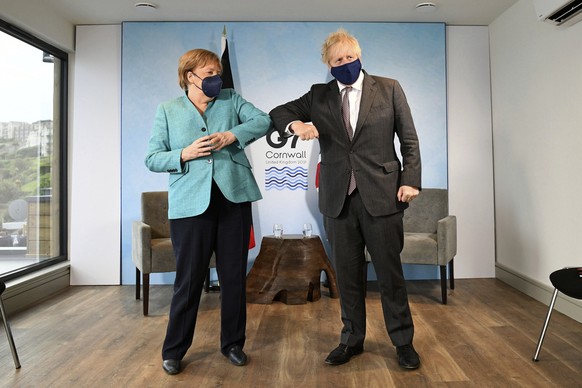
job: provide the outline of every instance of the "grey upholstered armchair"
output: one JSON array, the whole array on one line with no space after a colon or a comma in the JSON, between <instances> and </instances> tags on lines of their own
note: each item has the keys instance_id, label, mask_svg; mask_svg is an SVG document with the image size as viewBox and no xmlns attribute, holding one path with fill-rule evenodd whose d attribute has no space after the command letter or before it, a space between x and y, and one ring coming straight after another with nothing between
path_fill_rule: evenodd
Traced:
<instances>
[{"instance_id":1,"label":"grey upholstered armchair","mask_svg":"<svg viewBox=\"0 0 582 388\"><path fill-rule=\"evenodd\" d=\"M447 272L445 268L449 268L450 289L454 289L454 274L453 261L457 251L457 229L456 216L448 214L448 193L446 189L423 189L418 197L410 203L410 207L404 212L404 246L400 256L403 264L439 265L440 269L442 303L447 304ZM372 259L366 249L365 254L368 262Z\"/></svg>"},{"instance_id":2,"label":"grey upholstered armchair","mask_svg":"<svg viewBox=\"0 0 582 388\"><path fill-rule=\"evenodd\" d=\"M176 266L172 243L170 237L170 229L168 217L168 194L166 190L158 192L144 192L141 196L141 221L134 221L132 225L132 259L136 267L136 299L140 299L140 271L143 279L143 314L148 316L150 273L172 272L176 271ZM207 272L205 290L209 291L209 276ZM215 256L213 255L211 260L210 267L215 268Z\"/></svg>"}]
</instances>

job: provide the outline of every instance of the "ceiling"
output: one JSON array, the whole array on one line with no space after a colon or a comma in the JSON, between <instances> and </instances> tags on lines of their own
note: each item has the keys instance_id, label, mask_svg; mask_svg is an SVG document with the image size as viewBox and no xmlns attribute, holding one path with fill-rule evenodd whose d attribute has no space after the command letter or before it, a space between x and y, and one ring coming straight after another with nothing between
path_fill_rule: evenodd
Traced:
<instances>
[{"instance_id":1,"label":"ceiling","mask_svg":"<svg viewBox=\"0 0 582 388\"><path fill-rule=\"evenodd\" d=\"M75 25L100 24L118 24L124 21L327 21L406 22L442 22L448 25L488 25L518 0L433 0L437 8L430 11L420 11L414 8L424 0L213 0L209 1L191 0L152 0L158 7L154 10L137 9L134 4L144 0L44 0L45 5L49 5L62 16Z\"/></svg>"}]
</instances>

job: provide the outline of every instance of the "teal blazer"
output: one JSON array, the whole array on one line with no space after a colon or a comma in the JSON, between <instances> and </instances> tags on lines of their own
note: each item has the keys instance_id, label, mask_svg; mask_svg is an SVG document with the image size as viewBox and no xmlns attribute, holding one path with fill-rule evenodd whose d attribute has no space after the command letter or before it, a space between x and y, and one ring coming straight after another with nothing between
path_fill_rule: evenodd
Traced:
<instances>
[{"instance_id":1,"label":"teal blazer","mask_svg":"<svg viewBox=\"0 0 582 388\"><path fill-rule=\"evenodd\" d=\"M208 106L204 114L200 114L186 95L160 104L157 109L145 163L148 169L153 172L169 173L168 204L168 215L170 219L192 217L203 213L209 205L213 179L225 197L231 202L238 203L260 200L262 196L252 173L250 164L243 149L266 134L271 129L272 123L269 116L245 100L232 89L224 89ZM182 149L189 145L198 138L214 133L230 131L238 138L234 143L206 157L202 157L182 163L180 159Z\"/></svg>"}]
</instances>

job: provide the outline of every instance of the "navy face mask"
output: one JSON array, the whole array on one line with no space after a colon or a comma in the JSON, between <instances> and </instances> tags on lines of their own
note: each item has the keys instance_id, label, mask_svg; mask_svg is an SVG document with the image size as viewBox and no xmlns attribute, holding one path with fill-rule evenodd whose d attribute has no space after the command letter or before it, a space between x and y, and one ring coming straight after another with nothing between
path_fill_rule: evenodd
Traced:
<instances>
[{"instance_id":1,"label":"navy face mask","mask_svg":"<svg viewBox=\"0 0 582 388\"><path fill-rule=\"evenodd\" d=\"M358 78L362 67L359 59L356 59L355 61L331 68L331 74L340 82L345 85L352 85Z\"/></svg>"},{"instance_id":2,"label":"navy face mask","mask_svg":"<svg viewBox=\"0 0 582 388\"><path fill-rule=\"evenodd\" d=\"M198 76L194 73L193 74L202 81L201 88L196 85L195 86L201 90L202 90L205 95L210 98L213 98L219 95L220 91L222 87L222 80L219 74L213 76L207 77L203 79Z\"/></svg>"}]
</instances>

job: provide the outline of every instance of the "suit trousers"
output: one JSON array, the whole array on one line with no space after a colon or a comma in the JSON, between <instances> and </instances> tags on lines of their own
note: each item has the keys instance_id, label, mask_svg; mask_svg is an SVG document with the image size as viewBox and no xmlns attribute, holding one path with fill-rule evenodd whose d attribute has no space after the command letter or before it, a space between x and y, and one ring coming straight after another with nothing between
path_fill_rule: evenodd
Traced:
<instances>
[{"instance_id":1,"label":"suit trousers","mask_svg":"<svg viewBox=\"0 0 582 388\"><path fill-rule=\"evenodd\" d=\"M246 277L250 231L252 215L250 202L234 203L227 200L213 182L210 205L203 214L193 217L170 220L171 235L176 259L176 275L167 331L162 350L163 360L171 359L182 360L192 343L195 329L198 310L205 277L213 251L216 255L216 268L220 284L221 300L221 324L220 345L222 354L227 354L229 349L235 345L244 346L246 326Z\"/></svg>"},{"instance_id":2,"label":"suit trousers","mask_svg":"<svg viewBox=\"0 0 582 388\"><path fill-rule=\"evenodd\" d=\"M347 197L340 215L336 218L324 217L324 224L332 251L332 260L336 273L340 297L342 328L340 342L349 346L358 346L363 345L366 333L366 311L365 300L367 275L364 248L368 247L377 276L386 328L393 345L398 346L412 343L414 328L400 259L400 255L403 245L403 213L401 212L385 216L373 216L368 213L357 190L353 193Z\"/></svg>"}]
</instances>

